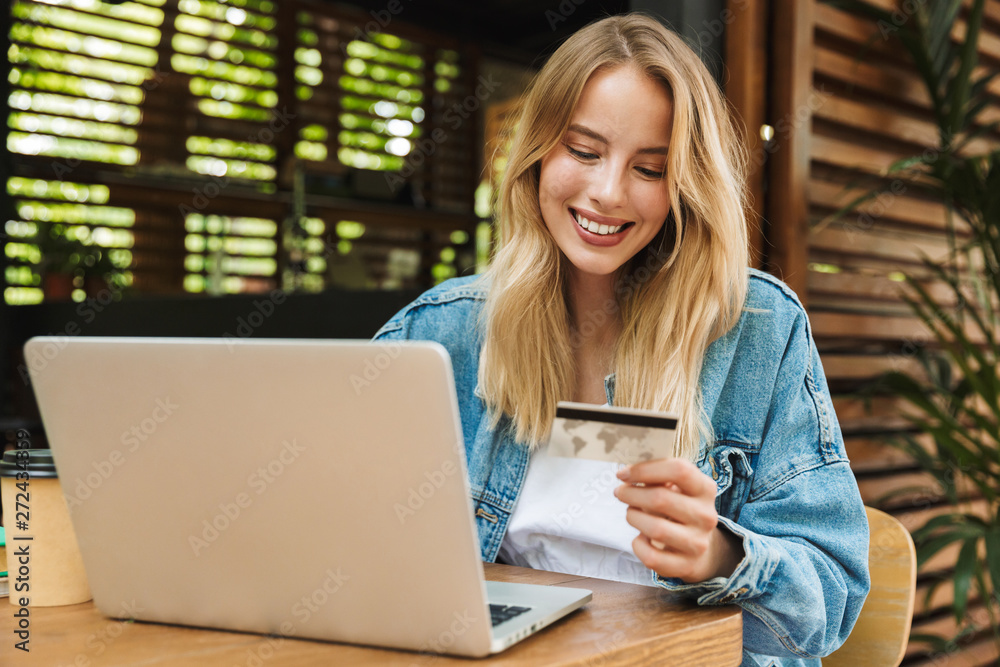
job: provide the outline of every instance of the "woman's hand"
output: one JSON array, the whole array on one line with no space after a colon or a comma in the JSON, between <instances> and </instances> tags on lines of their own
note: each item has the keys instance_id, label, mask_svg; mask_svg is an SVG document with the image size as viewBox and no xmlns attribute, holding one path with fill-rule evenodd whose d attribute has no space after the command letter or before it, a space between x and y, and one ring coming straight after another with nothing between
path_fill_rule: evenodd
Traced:
<instances>
[{"instance_id":1,"label":"woman's hand","mask_svg":"<svg viewBox=\"0 0 1000 667\"><path fill-rule=\"evenodd\" d=\"M625 484L615 489L615 496L628 505L626 520L641 532L632 543L634 553L643 564L664 577L679 578L688 583L701 582L718 576L729 577L744 556L740 539L719 525L715 507L716 483L689 461L675 458L644 462L621 469L617 475Z\"/></svg>"}]
</instances>

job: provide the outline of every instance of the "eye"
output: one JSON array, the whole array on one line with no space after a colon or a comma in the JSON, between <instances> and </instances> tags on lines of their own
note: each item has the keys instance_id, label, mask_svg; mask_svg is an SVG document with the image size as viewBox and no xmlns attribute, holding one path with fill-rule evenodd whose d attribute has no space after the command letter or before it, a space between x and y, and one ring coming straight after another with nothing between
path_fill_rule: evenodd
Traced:
<instances>
[{"instance_id":1,"label":"eye","mask_svg":"<svg viewBox=\"0 0 1000 667\"><path fill-rule=\"evenodd\" d=\"M597 159L599 156L593 153L586 152L578 150L567 144L566 143L566 148L570 154L582 160L590 160Z\"/></svg>"},{"instance_id":2,"label":"eye","mask_svg":"<svg viewBox=\"0 0 1000 667\"><path fill-rule=\"evenodd\" d=\"M636 169L639 173L648 178L655 179L659 179L663 177L665 172L661 171L654 170L642 167L637 167Z\"/></svg>"}]
</instances>

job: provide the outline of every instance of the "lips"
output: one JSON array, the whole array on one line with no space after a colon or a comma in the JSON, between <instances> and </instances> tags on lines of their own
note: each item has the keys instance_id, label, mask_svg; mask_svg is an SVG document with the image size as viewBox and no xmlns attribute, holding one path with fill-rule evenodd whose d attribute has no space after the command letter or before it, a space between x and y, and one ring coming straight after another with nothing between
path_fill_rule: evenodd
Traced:
<instances>
[{"instance_id":1,"label":"lips","mask_svg":"<svg viewBox=\"0 0 1000 667\"><path fill-rule=\"evenodd\" d=\"M613 246L621 242L631 229L635 226L634 222L616 218L611 218L581 209L571 209L569 211L575 223L574 227L582 239L591 245L606 246Z\"/></svg>"},{"instance_id":2,"label":"lips","mask_svg":"<svg viewBox=\"0 0 1000 667\"><path fill-rule=\"evenodd\" d=\"M605 217L589 211L583 210L570 209L571 213L579 226L592 233L604 236L617 233L634 224L623 219L611 218Z\"/></svg>"}]
</instances>

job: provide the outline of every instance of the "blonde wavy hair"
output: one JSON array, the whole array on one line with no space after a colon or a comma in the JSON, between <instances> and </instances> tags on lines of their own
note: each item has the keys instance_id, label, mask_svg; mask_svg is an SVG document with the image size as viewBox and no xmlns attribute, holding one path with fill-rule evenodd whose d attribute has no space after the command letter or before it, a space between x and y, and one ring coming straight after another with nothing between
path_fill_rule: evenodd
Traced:
<instances>
[{"instance_id":1,"label":"blonde wavy hair","mask_svg":"<svg viewBox=\"0 0 1000 667\"><path fill-rule=\"evenodd\" d=\"M568 262L546 228L539 206L540 160L556 147L567 130L584 85L596 71L624 66L634 67L665 87L673 103L673 121L663 184L669 195L670 214L661 233L616 273L615 303L607 304L607 317L619 317L622 328L610 358L615 377L614 405L674 412L681 417L674 455L694 460L701 440L713 441L712 427L701 405L699 379L706 347L738 322L747 292L748 239L745 206L745 180L748 157L722 93L703 63L681 38L654 19L639 13L608 17L579 30L558 48L534 79L525 96L498 197L499 246L483 279L489 289L480 324L485 337L478 371L479 385L496 427L502 414L510 415L515 438L534 447L546 440L558 401L572 399L576 381L575 339L566 294Z\"/></svg>"}]
</instances>

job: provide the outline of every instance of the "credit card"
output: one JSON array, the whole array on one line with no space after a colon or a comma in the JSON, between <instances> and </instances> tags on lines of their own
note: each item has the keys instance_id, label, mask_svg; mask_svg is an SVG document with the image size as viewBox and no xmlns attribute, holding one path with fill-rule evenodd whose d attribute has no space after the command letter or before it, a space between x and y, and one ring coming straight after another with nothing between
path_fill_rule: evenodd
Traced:
<instances>
[{"instance_id":1,"label":"credit card","mask_svg":"<svg viewBox=\"0 0 1000 667\"><path fill-rule=\"evenodd\" d=\"M663 412L571 402L559 402L549 438L549 455L614 462L627 465L672 456L678 420L676 415Z\"/></svg>"}]
</instances>

